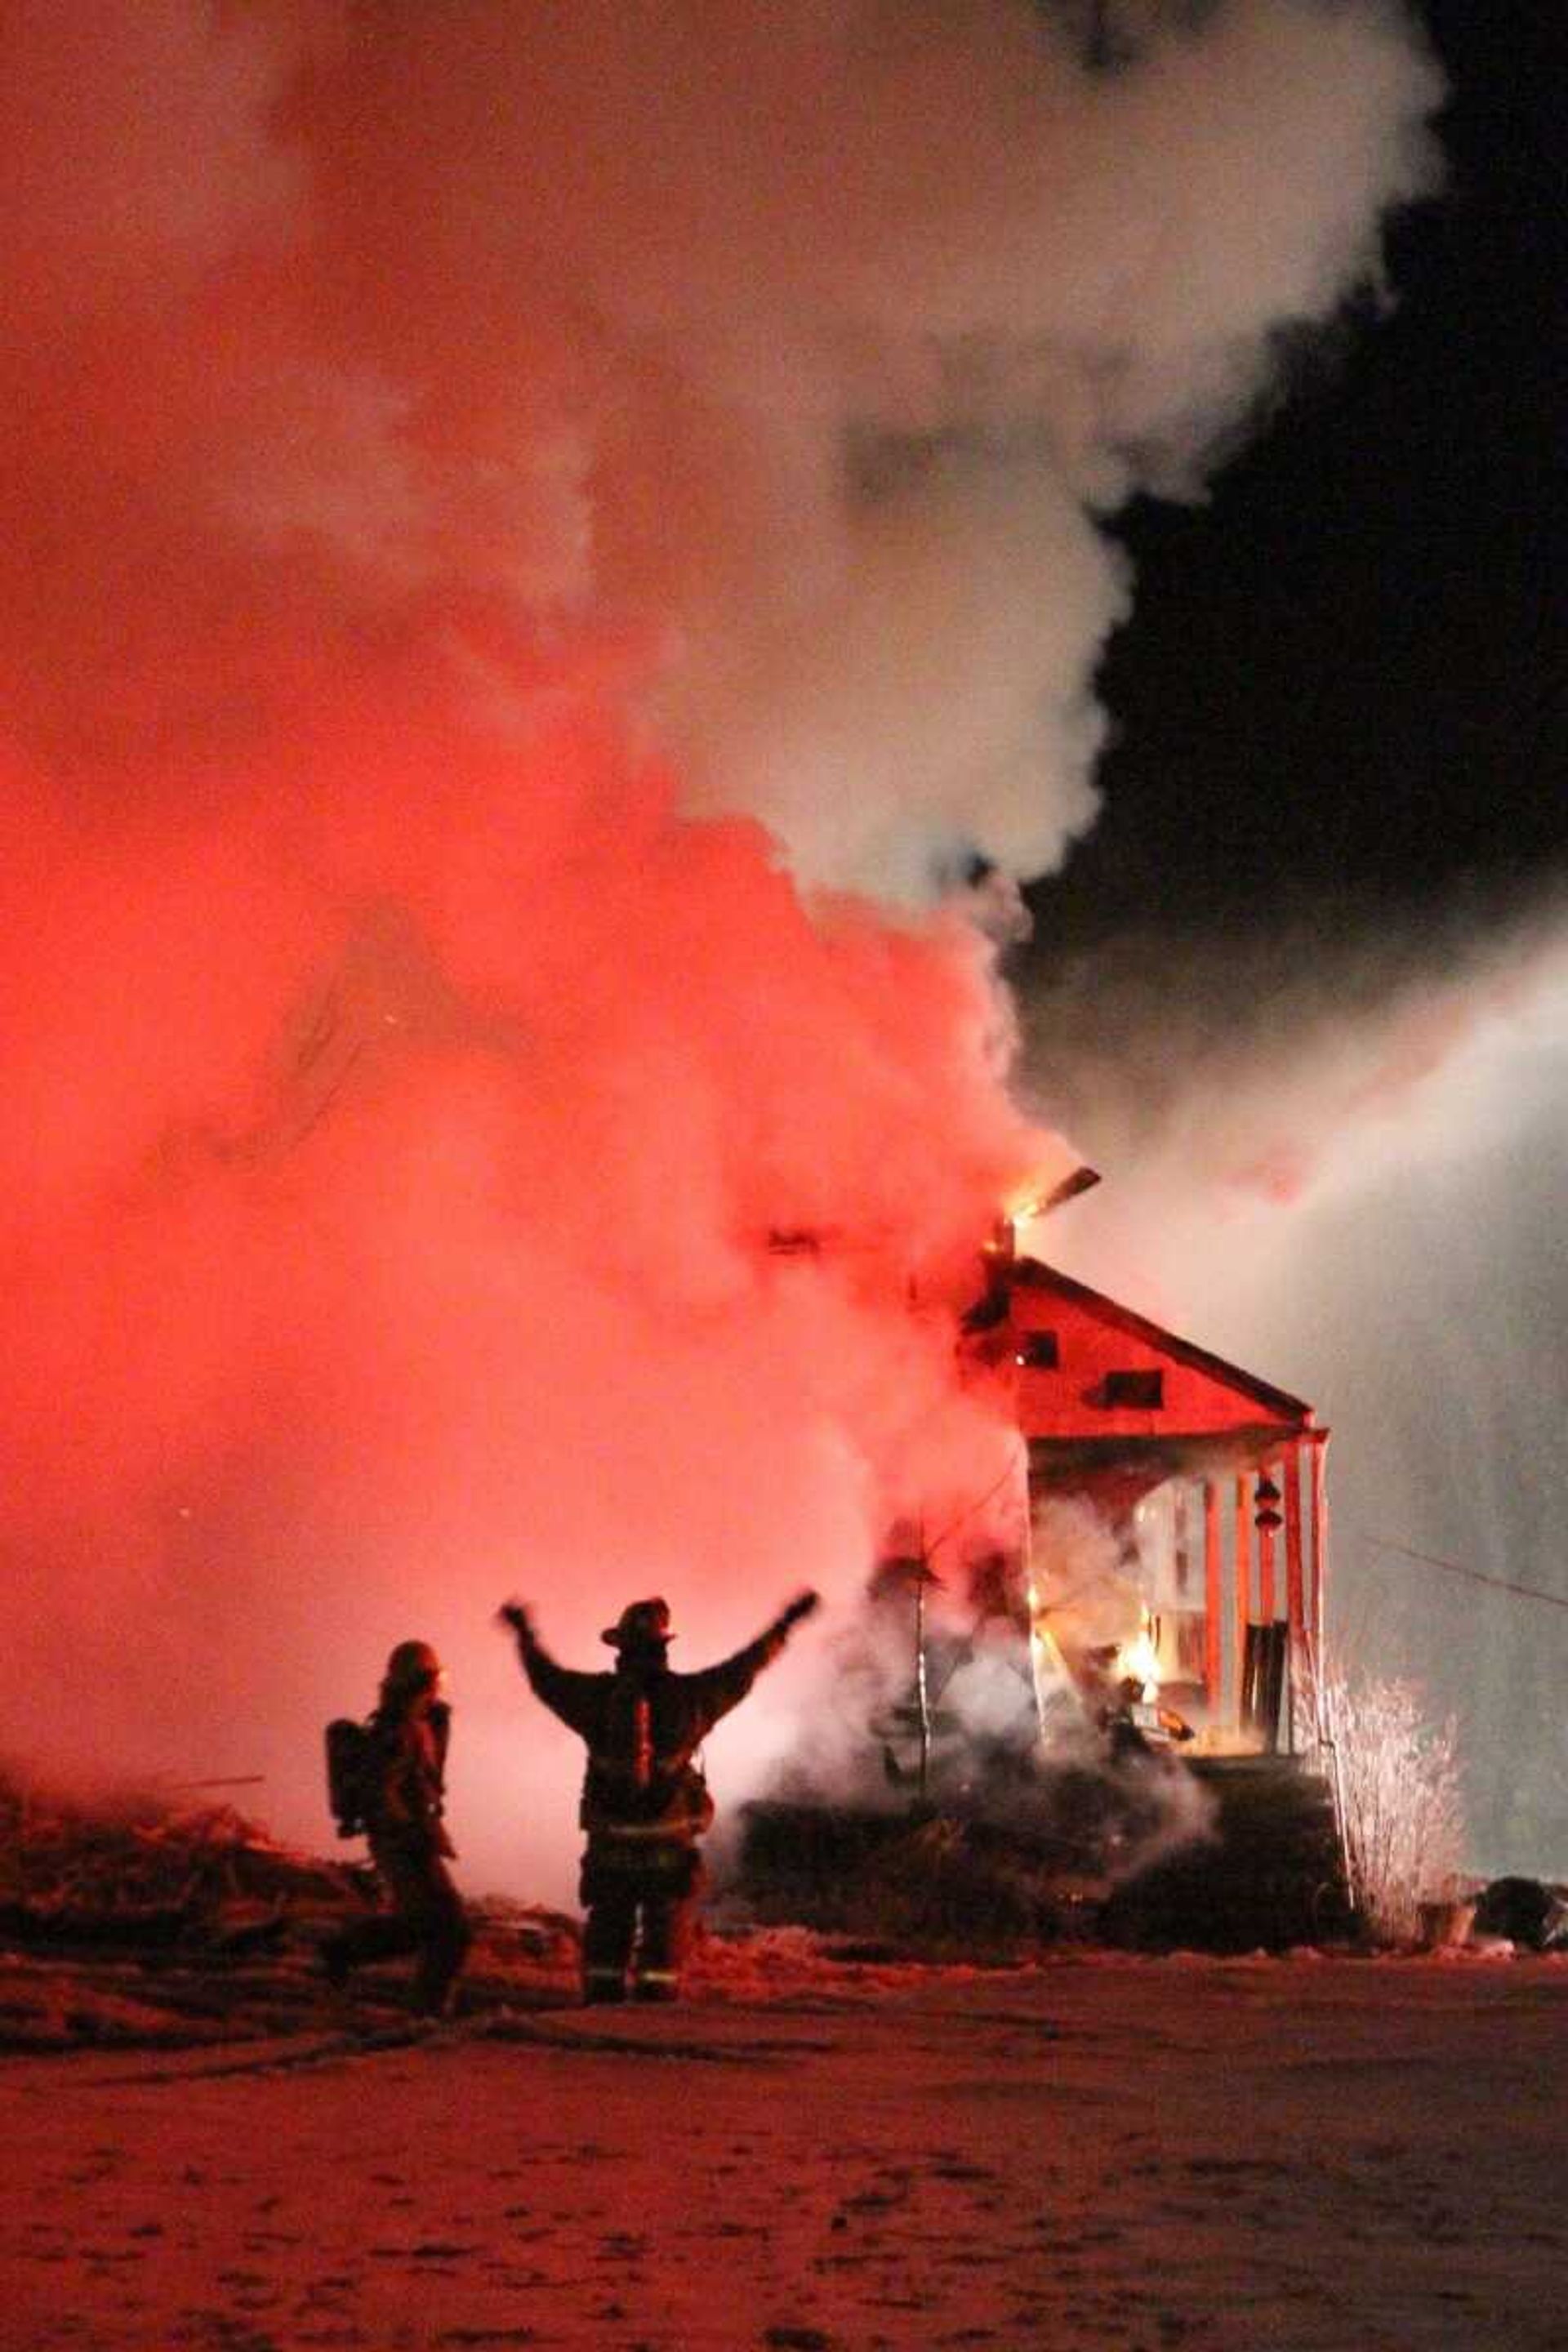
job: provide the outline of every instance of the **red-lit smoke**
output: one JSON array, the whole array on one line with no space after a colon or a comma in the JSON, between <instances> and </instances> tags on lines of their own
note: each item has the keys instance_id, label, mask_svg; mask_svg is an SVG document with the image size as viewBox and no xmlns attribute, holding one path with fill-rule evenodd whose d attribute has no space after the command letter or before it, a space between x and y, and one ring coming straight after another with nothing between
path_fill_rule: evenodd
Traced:
<instances>
[{"instance_id":1,"label":"red-lit smoke","mask_svg":"<svg viewBox=\"0 0 1568 2352\"><path fill-rule=\"evenodd\" d=\"M457 1663L458 1832L479 1875L521 1874L565 1842L564 1754L525 1717L488 1612L515 1588L574 1652L634 1592L666 1590L692 1657L740 1639L799 1580L853 1592L888 1511L991 1484L999 1433L952 1386L950 1313L997 1197L1062 1160L1008 1099L1009 1024L984 942L940 893L977 850L1014 874L1049 866L1092 814L1093 666L1127 590L1094 519L1139 484L1178 482L1255 390L1273 325L1322 310L1374 260L1377 210L1422 184L1431 79L1381 10L1244 0L1108 78L1020 7L502 5L155 0L64 10L23 2L4 17L0 109L0 982L4 1444L12 1746L77 1769L265 1774L279 1826L312 1831L319 1719L365 1702L393 1640L431 1636ZM770 1252L772 1229L827 1234L822 1255Z\"/></svg>"}]
</instances>

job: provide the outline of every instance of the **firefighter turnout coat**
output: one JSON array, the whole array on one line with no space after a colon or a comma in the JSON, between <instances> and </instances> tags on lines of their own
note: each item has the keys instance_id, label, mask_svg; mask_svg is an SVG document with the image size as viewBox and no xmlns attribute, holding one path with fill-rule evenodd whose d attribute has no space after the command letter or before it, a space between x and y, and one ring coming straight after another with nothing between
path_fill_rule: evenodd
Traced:
<instances>
[{"instance_id":1,"label":"firefighter turnout coat","mask_svg":"<svg viewBox=\"0 0 1568 2352\"><path fill-rule=\"evenodd\" d=\"M675 1672L658 1656L624 1654L615 1670L594 1673L563 1668L540 1643L531 1626L517 1627L521 1664L533 1691L542 1703L584 1740L588 1750L579 1816L588 1840L584 1864L583 1899L591 1904L616 1881L663 1885L672 1895L694 1892L699 1872L697 1841L712 1822L712 1805L696 1757L714 1726L746 1696L759 1673L778 1655L795 1618L787 1612L752 1643L728 1659L698 1673Z\"/></svg>"}]
</instances>

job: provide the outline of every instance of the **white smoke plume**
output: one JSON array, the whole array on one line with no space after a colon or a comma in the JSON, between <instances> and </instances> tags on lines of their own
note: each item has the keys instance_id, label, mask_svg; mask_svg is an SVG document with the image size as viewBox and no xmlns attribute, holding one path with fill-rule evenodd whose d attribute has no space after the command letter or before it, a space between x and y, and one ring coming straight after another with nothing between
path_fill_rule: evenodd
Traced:
<instances>
[{"instance_id":1,"label":"white smoke plume","mask_svg":"<svg viewBox=\"0 0 1568 2352\"><path fill-rule=\"evenodd\" d=\"M985 942L943 893L985 858L1011 876L1046 871L1093 817L1094 666L1131 589L1103 521L1139 484L1185 493L1265 393L1273 342L1376 277L1380 217L1429 184L1433 68L1389 7L1274 0L1103 10L1051 14L996 0L512 7L493 0L115 0L89 8L19 0L0 17L0 839L1 1170L9 1332L0 1390L20 1743L79 1769L264 1771L279 1828L315 1829L314 1727L363 1695L393 1640L419 1631L455 1651L461 1707L453 1810L476 1874L561 1878L570 1757L525 1719L486 1613L514 1583L574 1652L632 1591L667 1585L693 1653L742 1638L803 1577L853 1591L889 1508L963 1492L991 1432L953 1391L949 1341L964 1256L999 1197L1061 1156L1008 1098L1009 1028ZM766 1235L811 1230L833 1246L780 1257Z\"/></svg>"}]
</instances>

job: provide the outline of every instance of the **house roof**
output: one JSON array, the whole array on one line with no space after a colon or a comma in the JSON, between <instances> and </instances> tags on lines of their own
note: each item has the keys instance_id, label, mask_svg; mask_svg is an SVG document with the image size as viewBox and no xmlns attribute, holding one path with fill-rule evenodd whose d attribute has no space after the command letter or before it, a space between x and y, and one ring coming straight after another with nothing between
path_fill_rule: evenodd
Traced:
<instances>
[{"instance_id":1,"label":"house roof","mask_svg":"<svg viewBox=\"0 0 1568 2352\"><path fill-rule=\"evenodd\" d=\"M1008 1319L1017 1331L1044 1328L1032 1309L1037 1302L1065 1306L1076 1321L1128 1339L1154 1357L1198 1376L1210 1391L1218 1390L1236 1402L1235 1428L1256 1430L1259 1423L1289 1430L1304 1430L1313 1425L1312 1405L1165 1328L1121 1303L1036 1259L1021 1259L1008 1268ZM1156 1413L1147 1430L1150 1436L1173 1427L1170 1416ZM1055 1431L1041 1430L1031 1433L1049 1437ZM1205 1425L1212 1429L1215 1423L1205 1414ZM1064 1427L1063 1437L1076 1433Z\"/></svg>"}]
</instances>

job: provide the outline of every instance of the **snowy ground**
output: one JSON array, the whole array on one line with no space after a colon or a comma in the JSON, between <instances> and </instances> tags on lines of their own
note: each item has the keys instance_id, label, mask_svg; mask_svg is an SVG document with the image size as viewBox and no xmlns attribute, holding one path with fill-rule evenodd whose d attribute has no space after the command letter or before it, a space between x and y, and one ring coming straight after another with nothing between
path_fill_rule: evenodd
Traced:
<instances>
[{"instance_id":1,"label":"snowy ground","mask_svg":"<svg viewBox=\"0 0 1568 2352\"><path fill-rule=\"evenodd\" d=\"M0 2343L7 2352L459 2347L996 2347L1405 2352L1546 2352L1568 2343L1568 2223L1562 2199L1568 1960L1130 1959L1084 1956L999 1971L837 1966L785 1937L747 1960L715 1961L679 2011L576 2011L558 1981L417 2039L386 2008L316 2015L264 2041L12 2056L0 2064Z\"/></svg>"}]
</instances>

